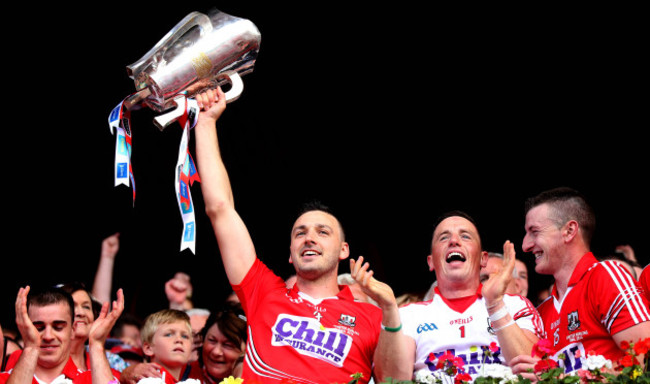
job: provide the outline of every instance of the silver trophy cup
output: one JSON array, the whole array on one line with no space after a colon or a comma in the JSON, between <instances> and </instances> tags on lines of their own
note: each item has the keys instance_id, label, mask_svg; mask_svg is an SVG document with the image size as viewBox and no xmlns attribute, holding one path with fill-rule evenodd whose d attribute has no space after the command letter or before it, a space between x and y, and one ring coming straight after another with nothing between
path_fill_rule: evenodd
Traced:
<instances>
[{"instance_id":1,"label":"silver trophy cup","mask_svg":"<svg viewBox=\"0 0 650 384\"><path fill-rule=\"evenodd\" d=\"M243 91L241 76L252 71L259 51L261 36L259 30L251 21L232 16L215 9L207 14L192 12L182 20L139 60L127 67L127 73L135 82L136 93L125 100L125 107L132 109L139 105L144 105L158 112L167 112L155 118L154 122L161 130L180 117L184 112L184 97L191 97L204 90L230 84L230 88L226 93L226 102L235 101Z\"/></svg>"}]
</instances>

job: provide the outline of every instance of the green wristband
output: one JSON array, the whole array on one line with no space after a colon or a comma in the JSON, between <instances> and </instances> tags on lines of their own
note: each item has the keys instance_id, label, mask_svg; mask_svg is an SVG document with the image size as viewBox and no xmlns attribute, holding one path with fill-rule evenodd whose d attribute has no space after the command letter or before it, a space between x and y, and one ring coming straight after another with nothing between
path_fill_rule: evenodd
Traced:
<instances>
[{"instance_id":1,"label":"green wristband","mask_svg":"<svg viewBox=\"0 0 650 384\"><path fill-rule=\"evenodd\" d=\"M386 331L394 333L398 332L402 328L402 324L400 323L401 324L397 327L393 328L384 326L385 325L381 324L381 329Z\"/></svg>"}]
</instances>

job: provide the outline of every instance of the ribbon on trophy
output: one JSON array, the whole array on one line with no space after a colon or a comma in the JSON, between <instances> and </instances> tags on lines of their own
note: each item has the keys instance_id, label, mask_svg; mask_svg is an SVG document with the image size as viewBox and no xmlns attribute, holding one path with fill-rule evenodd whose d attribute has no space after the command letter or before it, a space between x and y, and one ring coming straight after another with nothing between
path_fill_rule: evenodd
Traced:
<instances>
[{"instance_id":1,"label":"ribbon on trophy","mask_svg":"<svg viewBox=\"0 0 650 384\"><path fill-rule=\"evenodd\" d=\"M181 251L188 248L195 254L195 242L196 234L195 213L190 188L194 181L201 182L194 162L189 150L189 132L196 124L198 117L199 107L195 99L189 99L185 98L185 112L178 120L182 127L183 131L179 147L175 181L177 198L180 211L183 221L183 230L181 244Z\"/></svg>"},{"instance_id":2,"label":"ribbon on trophy","mask_svg":"<svg viewBox=\"0 0 650 384\"><path fill-rule=\"evenodd\" d=\"M175 185L178 205L183 221L183 230L181 244L181 251L188 249L195 253L196 227L194 206L190 189L191 185L196 181L201 181L189 149L190 130L195 126L198 119L199 106L195 99L184 98L184 113L177 119L183 130L179 148L175 177ZM131 159L132 138L131 134L130 111L124 107L124 101L121 101L112 111L109 116L109 126L113 134L117 135L116 140L114 175L115 186L121 185L132 186L133 192L133 199L135 203L135 184L132 170Z\"/></svg>"},{"instance_id":3,"label":"ribbon on trophy","mask_svg":"<svg viewBox=\"0 0 650 384\"><path fill-rule=\"evenodd\" d=\"M113 109L109 115L108 122L112 135L117 135L116 140L114 174L115 186L122 185L131 186L133 193L133 204L135 201L135 193L136 195L135 183L132 170L131 161L132 139L130 123L130 111L124 107L124 100Z\"/></svg>"}]
</instances>

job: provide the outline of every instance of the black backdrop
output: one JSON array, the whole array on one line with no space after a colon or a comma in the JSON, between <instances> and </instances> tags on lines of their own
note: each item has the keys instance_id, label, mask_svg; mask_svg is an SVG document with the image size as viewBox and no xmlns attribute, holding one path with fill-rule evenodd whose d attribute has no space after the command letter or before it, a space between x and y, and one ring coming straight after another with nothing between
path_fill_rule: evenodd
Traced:
<instances>
[{"instance_id":1,"label":"black backdrop","mask_svg":"<svg viewBox=\"0 0 650 384\"><path fill-rule=\"evenodd\" d=\"M645 202L647 105L642 98L647 85L637 13L634 9L503 8L434 7L401 2L388 7L319 1L297 6L228 1L196 1L161 7L143 2L128 4L96 2L77 7L56 4L5 13L5 56L5 126L6 246L2 282L3 325L12 320L14 295L22 284L51 284L74 279L92 284L102 239L115 232L121 232L121 249L115 267L114 286L126 288L127 309L142 316L165 305L162 284L180 269L192 275L196 305L209 307L230 293L212 233L203 211L199 184L191 188L198 214L197 253L179 252L182 225L175 198L173 182L180 128L176 126L159 133L145 114L134 120L133 159L138 199L132 205L130 188L112 186L114 140L106 121L112 108L135 89L124 68L138 59L191 10L205 12L213 7L254 22L262 33L262 44L254 72L245 76L243 97L230 105L219 124L224 158L231 175L237 208L248 225L260 258L283 277L292 272L288 260L289 231L295 207L306 199L317 198L334 207L346 228L353 256L365 255L381 279L391 284L397 293L425 291L434 279L425 262L435 215L451 209L465 209L479 220L486 250L499 250L506 238L515 242L519 256L529 263L533 290L548 283L532 271L532 256L522 254L523 199L544 189L562 185L575 187L590 197L599 218L594 252L611 253L617 244L632 244L643 265L648 262L644 223L648 208Z\"/></svg>"}]
</instances>

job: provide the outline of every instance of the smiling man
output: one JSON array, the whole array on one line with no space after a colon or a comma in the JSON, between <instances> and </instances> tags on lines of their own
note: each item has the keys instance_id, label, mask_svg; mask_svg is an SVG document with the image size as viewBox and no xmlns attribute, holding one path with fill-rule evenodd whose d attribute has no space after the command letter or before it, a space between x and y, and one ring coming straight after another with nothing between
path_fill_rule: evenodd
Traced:
<instances>
[{"instance_id":1,"label":"smiling man","mask_svg":"<svg viewBox=\"0 0 650 384\"><path fill-rule=\"evenodd\" d=\"M375 360L377 376L381 379L411 380L418 371L440 374L439 358L449 352L463 360L465 373L476 379L482 364L508 364L511 359L522 353L529 353L542 332L539 316L532 304L522 296L506 294L506 289L512 278L515 259L514 245L508 241L504 245L503 267L491 275L482 285L479 281L480 268L487 264L487 253L482 250L480 237L473 219L465 213L456 211L440 216L433 234L431 252L427 259L430 270L436 272L437 286L432 300L408 305L398 309L392 291L384 284L374 279L367 263L361 266L362 260L351 262L352 275L361 285L367 294L380 303L383 313L383 327ZM485 352L491 344L495 351L490 357Z\"/></svg>"},{"instance_id":2,"label":"smiling man","mask_svg":"<svg viewBox=\"0 0 650 384\"><path fill-rule=\"evenodd\" d=\"M295 267L297 280L291 289L258 258L249 232L235 208L227 171L221 158L215 124L226 106L223 92L219 89L197 95L197 101L202 108L195 130L197 159L206 211L214 229L226 274L244 309L248 324L248 335L243 372L244 381L257 381L263 383L277 383L284 380L299 383L321 383L348 382L352 374L363 373L360 383L367 383L371 376L373 356L380 332L381 310L374 305L355 301L349 287L337 285L338 263L349 257L349 247L339 220L324 207L308 207L295 221L290 234L290 262Z\"/></svg>"},{"instance_id":3,"label":"smiling man","mask_svg":"<svg viewBox=\"0 0 650 384\"><path fill-rule=\"evenodd\" d=\"M625 354L620 347L622 341L635 342L650 335L650 312L648 302L630 274L620 263L611 260L599 262L591 252L590 247L595 227L595 215L585 198L578 191L568 188L557 188L540 193L526 201L525 235L522 246L524 251L533 254L535 261L535 271L540 274L553 275L555 281L551 294L538 308L543 320L547 335L566 372L572 372L583 368L581 359L575 356L591 351L613 361L617 360ZM534 363L529 354L521 357L522 370Z\"/></svg>"},{"instance_id":4,"label":"smiling man","mask_svg":"<svg viewBox=\"0 0 650 384\"><path fill-rule=\"evenodd\" d=\"M71 341L73 333L74 303L70 294L58 288L45 289L31 295L29 286L19 290L16 301L16 323L25 345L10 373L0 373L0 383L19 384L50 383L56 379L65 378L76 384L106 384L115 379L106 358L104 344L111 328L122 312L124 301L122 291L118 290L118 300L113 303L113 309L108 312L108 303L104 304L99 316L91 328L89 338L89 352L90 370L82 371L78 369L70 355Z\"/></svg>"}]
</instances>

